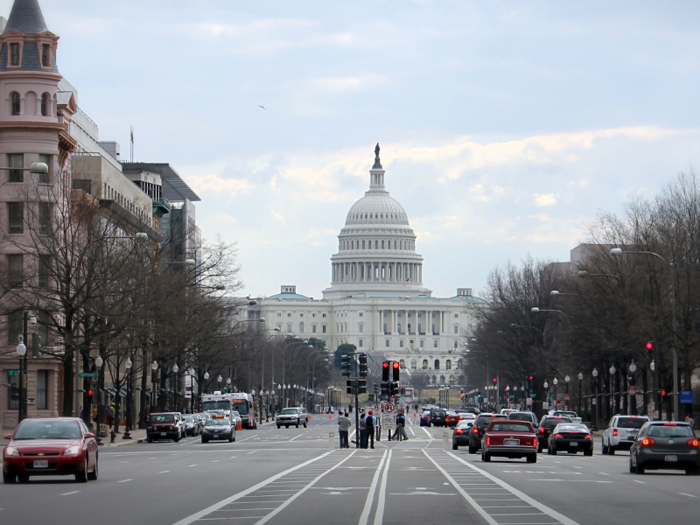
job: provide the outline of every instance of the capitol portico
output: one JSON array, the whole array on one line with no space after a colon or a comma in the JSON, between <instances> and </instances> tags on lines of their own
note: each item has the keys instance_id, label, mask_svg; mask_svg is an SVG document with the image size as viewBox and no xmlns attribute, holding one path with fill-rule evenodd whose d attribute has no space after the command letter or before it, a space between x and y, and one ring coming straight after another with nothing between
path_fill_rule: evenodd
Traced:
<instances>
[{"instance_id":1,"label":"capitol portico","mask_svg":"<svg viewBox=\"0 0 700 525\"><path fill-rule=\"evenodd\" d=\"M409 224L407 213L399 202L391 197L384 184L385 171L382 167L377 144L374 165L370 169L370 189L350 209L338 238L338 252L332 256L331 286L323 291L323 299L317 300L297 293L295 285L283 285L279 294L257 300L257 304L248 308L249 319L265 318L269 327L305 338L313 337L324 341L331 353L342 343L354 344L361 351L384 354L384 358L399 361L409 374L413 370L425 370L434 384L453 384L458 381L464 347L464 336L474 331L474 321L466 309L467 303L484 304L483 300L473 296L470 288L459 288L455 297L434 298L431 291L423 286L423 257L416 252L416 236Z\"/></svg>"}]
</instances>

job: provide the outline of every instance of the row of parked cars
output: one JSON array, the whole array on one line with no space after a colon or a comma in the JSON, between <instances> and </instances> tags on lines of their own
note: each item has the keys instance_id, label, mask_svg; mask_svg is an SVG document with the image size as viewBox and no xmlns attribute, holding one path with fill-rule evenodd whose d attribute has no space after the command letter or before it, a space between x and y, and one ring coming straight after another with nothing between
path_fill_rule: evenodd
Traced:
<instances>
[{"instance_id":1,"label":"row of parked cars","mask_svg":"<svg viewBox=\"0 0 700 525\"><path fill-rule=\"evenodd\" d=\"M147 429L147 439L149 443L163 439L171 439L177 442L185 436L200 436L203 443L213 440L224 439L230 442L235 440L236 430L242 428L242 420L238 412L234 411L227 416L223 410L214 410L206 412L191 414L183 414L179 412L150 413Z\"/></svg>"},{"instance_id":2,"label":"row of parked cars","mask_svg":"<svg viewBox=\"0 0 700 525\"><path fill-rule=\"evenodd\" d=\"M453 449L457 450L461 446L468 446L470 455L481 451L482 460L488 462L495 456L511 458L526 458L528 462L536 463L538 454L546 448L549 455L555 455L559 452L575 453L580 452L587 456L593 456L594 444L592 432L574 412L553 412L542 417L539 422L532 412L506 411L502 413L482 413L473 419L465 419L456 425L452 439ZM700 475L700 444L689 422L675 422L651 421L645 416L617 415L611 419L602 436L602 454L612 454L619 449L630 450L629 472L643 474L646 470L659 469L684 470L687 474Z\"/></svg>"}]
</instances>

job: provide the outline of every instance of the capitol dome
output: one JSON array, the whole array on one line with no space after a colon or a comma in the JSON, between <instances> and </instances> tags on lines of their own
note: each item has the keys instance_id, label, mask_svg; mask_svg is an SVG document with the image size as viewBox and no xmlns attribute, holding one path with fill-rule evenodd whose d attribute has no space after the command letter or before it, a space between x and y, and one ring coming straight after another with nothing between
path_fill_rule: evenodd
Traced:
<instances>
[{"instance_id":1,"label":"capitol dome","mask_svg":"<svg viewBox=\"0 0 700 525\"><path fill-rule=\"evenodd\" d=\"M379 144L375 150L375 162L370 172L370 187L363 197L353 204L347 215L345 225L339 235L339 250L332 258L332 286L323 292L325 300L357 296L392 297L430 296L431 291L422 287L422 256L415 251L415 234L410 227L407 214L402 205L390 195L384 186L384 171L379 158Z\"/></svg>"}]
</instances>

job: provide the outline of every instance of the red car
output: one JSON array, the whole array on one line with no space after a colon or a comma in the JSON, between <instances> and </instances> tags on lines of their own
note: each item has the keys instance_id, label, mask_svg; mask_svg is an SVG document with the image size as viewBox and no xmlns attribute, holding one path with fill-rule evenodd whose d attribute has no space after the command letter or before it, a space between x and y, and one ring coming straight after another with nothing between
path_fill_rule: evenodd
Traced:
<instances>
[{"instance_id":1,"label":"red car","mask_svg":"<svg viewBox=\"0 0 700 525\"><path fill-rule=\"evenodd\" d=\"M493 456L512 458L519 458L526 457L528 463L536 463L538 442L534 427L529 422L506 420L494 420L487 427L482 440L482 461L489 462Z\"/></svg>"},{"instance_id":2,"label":"red car","mask_svg":"<svg viewBox=\"0 0 700 525\"><path fill-rule=\"evenodd\" d=\"M447 413L446 411L445 423L447 426L452 427L456 426L459 422L461 420L458 414L457 413L448 411Z\"/></svg>"},{"instance_id":3,"label":"red car","mask_svg":"<svg viewBox=\"0 0 700 525\"><path fill-rule=\"evenodd\" d=\"M89 479L96 480L98 476L98 447L94 436L80 418L38 418L23 420L13 433L4 437L10 440L3 452L3 483L14 483L17 478L21 482L27 482L30 476L63 475L74 475L77 482L85 482Z\"/></svg>"}]
</instances>

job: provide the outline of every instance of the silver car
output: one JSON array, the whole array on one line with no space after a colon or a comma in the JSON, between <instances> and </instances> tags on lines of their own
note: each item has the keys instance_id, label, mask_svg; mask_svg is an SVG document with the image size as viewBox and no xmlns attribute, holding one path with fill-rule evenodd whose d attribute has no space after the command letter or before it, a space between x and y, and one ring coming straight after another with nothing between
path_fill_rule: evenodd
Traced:
<instances>
[{"instance_id":1,"label":"silver car","mask_svg":"<svg viewBox=\"0 0 700 525\"><path fill-rule=\"evenodd\" d=\"M308 414L305 408L299 408L295 407L293 408L284 408L276 418L276 423L278 430L282 426L289 428L290 425L294 425L298 428L301 423L306 429L309 418Z\"/></svg>"}]
</instances>

